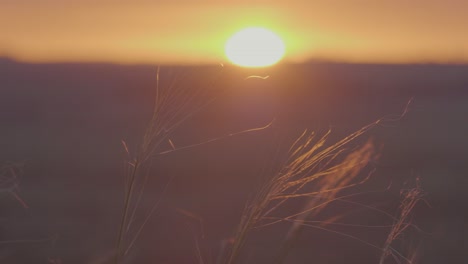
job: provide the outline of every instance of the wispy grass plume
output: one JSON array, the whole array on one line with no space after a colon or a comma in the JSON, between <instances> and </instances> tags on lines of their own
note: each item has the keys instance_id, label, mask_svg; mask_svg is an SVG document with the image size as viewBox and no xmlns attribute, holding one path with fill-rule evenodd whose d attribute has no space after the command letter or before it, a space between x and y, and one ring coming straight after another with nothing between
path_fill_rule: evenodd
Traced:
<instances>
[{"instance_id":1,"label":"wispy grass plume","mask_svg":"<svg viewBox=\"0 0 468 264\"><path fill-rule=\"evenodd\" d=\"M0 167L0 193L6 194L10 196L18 202L19 202L24 209L28 208L27 203L21 198L19 185L20 183L20 178L23 172L23 165L21 164L8 162L4 164Z\"/></svg>"},{"instance_id":2,"label":"wispy grass plume","mask_svg":"<svg viewBox=\"0 0 468 264\"><path fill-rule=\"evenodd\" d=\"M115 263L119 263L133 245L151 216L159 205L160 199L146 212L138 223L136 223L136 217L139 206L143 196L148 178L151 173L151 158L155 156L158 151L163 151L162 146L174 146L170 138L171 133L204 104L200 101L203 91L194 87L188 87L178 84L179 79L175 78L170 81L169 85L162 87L160 80L160 68L158 68L156 76L156 85L153 111L140 143L132 153L126 142L121 141L127 157L125 163L125 184L124 205L117 240L115 258Z\"/></svg>"},{"instance_id":3,"label":"wispy grass plume","mask_svg":"<svg viewBox=\"0 0 468 264\"><path fill-rule=\"evenodd\" d=\"M387 259L392 256L396 263L402 263L401 259L410 264L415 264L417 259L417 252L411 252L409 257L404 256L393 248L392 245L404 232L407 229L413 225L410 220L410 214L413 210L416 205L423 197L423 192L420 185L418 178L417 182L415 187L410 189L403 189L400 194L402 198L400 206L399 205L398 215L395 219L391 229L384 244L383 248L383 252L380 259L379 264L385 264Z\"/></svg>"},{"instance_id":4,"label":"wispy grass plume","mask_svg":"<svg viewBox=\"0 0 468 264\"><path fill-rule=\"evenodd\" d=\"M157 70L156 79L155 100L152 115L148 122L140 143L133 152L126 141L122 140L122 145L126 154L125 169L125 181L124 206L119 227L115 252L115 264L120 263L133 245L151 216L159 205L161 198L146 212L141 214L137 222L137 214L141 209L140 205L146 185L151 173L152 159L177 151L195 147L240 134L254 132L265 129L271 126L273 121L265 126L245 130L210 139L205 141L184 146L177 146L170 138L172 133L185 121L216 99L217 94L210 94L209 90L218 76L216 74L211 81L205 85L199 85L188 86L179 84L180 78L175 78L166 86L161 86L160 77L161 79L160 68ZM163 195L167 188L168 182L163 191Z\"/></svg>"},{"instance_id":5,"label":"wispy grass plume","mask_svg":"<svg viewBox=\"0 0 468 264\"><path fill-rule=\"evenodd\" d=\"M374 145L369 141L357 149L350 149L350 143L359 138L379 122L375 122L355 132L333 144L327 146L328 141L331 131L319 137L313 132L304 131L291 146L288 153L288 158L283 167L263 184L254 199L247 204L243 213L235 235L234 241L226 262L230 264L237 263L249 232L256 227L274 224L286 220L294 219L297 224L293 224L286 239L286 243L279 258L280 262L286 256L289 245L299 230L300 224L309 216L316 214L327 204L334 200L340 191L354 187L366 181L370 175L359 178L361 170L368 165L371 160L376 157ZM299 198L307 198L307 204L300 212L278 220L270 216L289 200Z\"/></svg>"}]
</instances>

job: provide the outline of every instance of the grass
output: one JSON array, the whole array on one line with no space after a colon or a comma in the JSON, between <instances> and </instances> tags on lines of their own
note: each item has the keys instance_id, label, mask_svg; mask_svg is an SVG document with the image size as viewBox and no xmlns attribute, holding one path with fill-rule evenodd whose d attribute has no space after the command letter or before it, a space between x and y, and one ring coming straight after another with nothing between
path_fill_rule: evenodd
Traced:
<instances>
[{"instance_id":1,"label":"grass","mask_svg":"<svg viewBox=\"0 0 468 264\"><path fill-rule=\"evenodd\" d=\"M380 259L379 264L384 264L387 258L392 257L397 263L401 262L400 258L409 263L416 263L417 255L418 251L414 250L410 252L408 257L403 256L397 251L392 247L392 243L402 236L405 230L412 226L410 220L409 222L410 215L416 205L423 197L423 192L419 183L419 179L417 179L416 187L405 190L403 189L401 192L402 201L398 211L398 215L395 219L391 229L384 244L383 248L383 252Z\"/></svg>"},{"instance_id":2,"label":"grass","mask_svg":"<svg viewBox=\"0 0 468 264\"><path fill-rule=\"evenodd\" d=\"M9 162L4 164L0 168L0 193L5 194L11 197L19 203L20 203L23 208L28 208L27 203L21 198L20 193L20 184L21 176L23 173L23 164L11 163Z\"/></svg>"},{"instance_id":3,"label":"grass","mask_svg":"<svg viewBox=\"0 0 468 264\"><path fill-rule=\"evenodd\" d=\"M142 137L142 141L134 153L131 152L126 142L122 140L122 144L127 155L127 159L125 163L125 184L124 205L119 228L115 252L115 263L119 263L132 247L142 231L147 222L158 206L159 202L155 203L148 213L146 211L143 222L135 224L135 217L146 186L145 184L150 173L151 161L160 149L162 145L168 143L173 148L169 151L174 151L175 148L170 138L171 133L188 118L202 106L202 104L195 102L196 96L200 91L191 90L177 84L177 79L173 80L170 85L164 88L160 87L160 69L159 67L156 76L156 84L154 108L151 118ZM130 232L133 226L137 226L132 237Z\"/></svg>"},{"instance_id":4,"label":"grass","mask_svg":"<svg viewBox=\"0 0 468 264\"><path fill-rule=\"evenodd\" d=\"M186 120L212 102L216 97L206 95L203 91L196 90L192 87L187 87L177 84L178 79L175 77L167 87L160 87L160 69L159 67L156 76L156 83L154 107L151 118L147 125L140 144L134 152L131 152L127 143L122 139L122 145L127 157L125 163L125 179L124 204L119 227L115 250L114 263L120 263L135 243L150 218L158 207L161 200L157 201L148 212L143 212L143 221L136 223L136 215L141 209L140 205L150 173L153 159L159 156L186 149L196 147L226 138L241 134L250 133L265 129L271 126L271 123L261 127L248 129L218 137L190 145L176 147L170 138L171 134ZM216 75L208 84L209 87L216 79ZM200 98L205 98L202 100L196 100Z\"/></svg>"},{"instance_id":5,"label":"grass","mask_svg":"<svg viewBox=\"0 0 468 264\"><path fill-rule=\"evenodd\" d=\"M388 257L392 257L396 263L417 263L414 257L416 252L407 252L412 257L407 257L391 246L403 233L408 227L414 227L409 219L410 214L423 195L419 182L416 187L401 191L402 201L396 216L384 212L394 223L383 227L391 229L382 247L357 237L328 228L330 225L366 227L370 228L374 226L348 224L336 222L345 215L337 215L326 220L316 221L307 220L318 216L325 207L333 202L342 201L346 198L362 194L358 191L353 192L354 188L366 182L372 175L374 171L370 165L379 156L372 140L368 141L357 148L350 151L346 147L380 122L375 122L353 133L332 145L324 147L330 132L317 139L315 133L305 131L290 148L288 159L280 171L263 183L257 195L253 200L248 203L242 215L231 250L225 262L229 264L240 263L241 255L249 233L256 229L282 222L290 223L291 225L283 240L278 242L282 245L271 263L285 263L289 253L295 242L305 227L318 229L355 240L381 252L379 264L384 264ZM282 206L287 206L287 202L292 199L304 199L304 207L296 213L280 217L270 216ZM381 210L368 206L358 204L376 212ZM344 191L349 191L344 195L339 194Z\"/></svg>"},{"instance_id":6,"label":"grass","mask_svg":"<svg viewBox=\"0 0 468 264\"><path fill-rule=\"evenodd\" d=\"M313 131L305 130L288 146L286 158L275 167L269 168L271 172L258 187L254 195L246 204L232 239L226 240L215 259L205 256L199 239L194 239L195 262L200 263L233 264L247 263L246 254L252 234L256 231L281 225L288 225L282 239L277 241L278 248L270 255L271 263L282 264L287 263L301 236L307 235L307 228L324 231L334 236L347 238L362 244L377 252L379 256L375 262L380 264L395 263L417 264L420 252L414 247L407 250L397 248L405 238L404 233L411 228L416 228L411 221L411 213L423 196L423 192L418 181L415 187L400 190L400 205L396 212L390 213L373 206L354 201L350 198L372 193L363 191L361 187L375 176L374 162L379 159L380 147L369 135L372 129L380 125L382 120L378 120L337 141L332 140L332 130L322 134ZM161 70L159 67L155 77L154 109L137 146L131 146L123 139L121 143L126 156L124 163L124 189L122 202L123 206L115 241L115 247L111 262L115 264L125 263L129 253L148 224L151 217L159 208L171 182L170 179L162 188L162 193L149 209L145 209L142 205L149 177L152 177L153 159L173 152L198 147L209 143L239 135L273 128L274 121L252 128L216 137L205 141L183 146L176 145L171 139L172 134L187 120L215 100L216 96L210 95L203 91L180 85L178 77L170 81L167 86L161 87ZM326 216L325 210L333 203L346 203L384 216L391 222L377 226L344 222L348 212L344 212L331 216ZM0 193L12 198L25 208L29 207L21 197L19 188L22 172L22 164L6 163L0 169ZM336 227L381 228L388 234L382 243L369 241L356 235L335 229ZM295 211L281 210L298 201L303 205ZM60 259L50 258L48 263L61 263ZM244 79L266 79L267 77L251 76ZM1 244L31 241L2 241ZM191 212L179 211L192 218ZM217 76L206 85L212 85ZM196 215L192 217L203 222Z\"/></svg>"},{"instance_id":7,"label":"grass","mask_svg":"<svg viewBox=\"0 0 468 264\"><path fill-rule=\"evenodd\" d=\"M283 263L293 242L307 218L318 214L324 206L336 199L337 194L342 190L351 188L365 181L368 177L355 181L361 169L368 165L374 155L374 147L370 141L357 150L346 155L345 146L366 132L373 125L369 125L330 146L324 147L330 132L316 140L315 133L304 132L291 147L289 151L290 155L284 166L279 172L264 183L257 195L246 207L241 219L232 248L226 263L230 264L237 263L248 233L258 225L264 226L286 221L294 221L285 239L284 244L276 260L279 263ZM306 204L302 210L294 214L280 218L269 217L289 200L299 198L307 198ZM344 160L335 162L345 155ZM312 185L315 189L307 188Z\"/></svg>"},{"instance_id":8,"label":"grass","mask_svg":"<svg viewBox=\"0 0 468 264\"><path fill-rule=\"evenodd\" d=\"M416 204L421 198L422 192L419 186L402 192L402 202L399 212L395 215L382 212L377 208L355 202L356 206L363 207L372 211L385 214L392 220L392 224L384 226L390 230L387 238L381 246L350 234L334 230L332 226L359 226L338 221L346 215L337 215L326 220L316 220L330 203L343 202L353 203L349 198L363 194L358 187L367 182L373 175L374 169L372 163L379 158L379 151L372 139L364 140L371 129L379 125L380 119L335 142L330 142L331 130L321 136L312 131L304 131L290 146L287 157L278 169L259 186L255 196L246 205L231 243L226 245L224 252L220 252L216 263L223 264L245 263L243 256L251 231L282 223L290 224L282 242L278 240L279 249L273 257L273 262L279 264L286 262L300 235L304 234L304 228L311 228L323 230L335 235L347 237L364 244L380 252L379 264L384 264L390 257L397 263L417 263L410 257L406 257L391 246L411 224L409 215ZM139 144L133 152L126 142L121 142L127 156L125 163L125 188L122 213L115 248L114 264L122 263L142 232L149 220L160 204L161 198L137 220L136 216L141 209L140 204L151 169L152 160L159 155L163 155L179 150L196 147L215 141L244 133L248 133L270 128L272 124L225 135L203 142L177 148L170 138L172 133L185 121L215 98L203 96L201 91L193 91L179 85L176 80L166 87L160 87L160 69L158 69L156 80L155 101L152 115ZM285 216L276 215L283 208L288 206L290 201L302 200L303 207L298 211ZM197 239L194 246L198 263L212 262L205 259ZM167 191L168 181L162 195ZM196 101L201 96L204 100Z\"/></svg>"}]
</instances>

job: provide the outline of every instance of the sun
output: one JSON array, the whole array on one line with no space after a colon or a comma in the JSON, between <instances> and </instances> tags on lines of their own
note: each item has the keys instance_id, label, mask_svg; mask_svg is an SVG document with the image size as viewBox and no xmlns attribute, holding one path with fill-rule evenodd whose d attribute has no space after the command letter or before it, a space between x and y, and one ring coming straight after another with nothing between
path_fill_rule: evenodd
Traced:
<instances>
[{"instance_id":1,"label":"sun","mask_svg":"<svg viewBox=\"0 0 468 264\"><path fill-rule=\"evenodd\" d=\"M240 66L249 67L263 67L270 66L280 61L283 57L285 53L285 45L280 37L268 29L257 27L248 27L236 33L227 40L225 47L225 53L228 59L233 63Z\"/></svg>"}]
</instances>

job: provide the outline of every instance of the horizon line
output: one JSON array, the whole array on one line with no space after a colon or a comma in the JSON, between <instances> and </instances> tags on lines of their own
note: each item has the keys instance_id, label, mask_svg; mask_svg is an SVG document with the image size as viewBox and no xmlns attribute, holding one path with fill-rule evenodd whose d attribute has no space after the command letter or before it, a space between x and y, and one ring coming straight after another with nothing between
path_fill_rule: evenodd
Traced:
<instances>
[{"instance_id":1,"label":"horizon line","mask_svg":"<svg viewBox=\"0 0 468 264\"><path fill-rule=\"evenodd\" d=\"M400 65L398 66L411 65L427 65L468 66L468 61L410 61L406 62L366 61L339 60L335 59L313 58L299 62L284 60L273 65L265 67L242 67L231 63L221 62L216 63L212 62L199 63L191 62L187 63L173 62L150 62L108 61L103 60L99 61L58 60L40 61L21 60L10 56L0 55L0 63L8 63L32 65L104 65L127 66L158 66L181 67L194 67L221 66L234 67L248 69L262 69L273 68L277 66L292 65L311 65L315 64L344 65Z\"/></svg>"}]
</instances>

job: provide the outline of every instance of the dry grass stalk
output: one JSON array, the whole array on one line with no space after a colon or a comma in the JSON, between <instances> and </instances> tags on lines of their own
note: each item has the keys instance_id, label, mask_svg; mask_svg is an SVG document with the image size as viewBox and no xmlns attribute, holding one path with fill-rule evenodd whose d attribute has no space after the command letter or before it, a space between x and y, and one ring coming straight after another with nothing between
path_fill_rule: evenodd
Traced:
<instances>
[{"instance_id":1,"label":"dry grass stalk","mask_svg":"<svg viewBox=\"0 0 468 264\"><path fill-rule=\"evenodd\" d=\"M396 263L402 263L401 259L405 261L410 264L414 264L415 259L417 259L417 255L413 251L410 257L406 257L397 251L392 247L392 243L398 239L404 232L408 227L412 226L410 219L410 214L417 203L421 200L423 196L423 192L418 181L415 188L410 189L401 191L402 200L399 209L399 213L394 222L385 242L382 250L383 252L380 259L379 264L384 264L388 257L392 257Z\"/></svg>"},{"instance_id":2,"label":"dry grass stalk","mask_svg":"<svg viewBox=\"0 0 468 264\"><path fill-rule=\"evenodd\" d=\"M136 223L136 216L145 188L151 169L151 159L161 155L199 146L219 140L241 134L259 131L270 127L273 121L265 126L256 128L249 129L219 137L210 139L206 141L186 146L177 147L169 137L182 123L216 99L216 96L211 95L207 95L208 88L213 85L218 76L216 74L207 86L197 86L204 89L199 89L178 84L178 78L174 78L172 82L166 87L160 87L160 68L158 68L156 79L156 86L154 107L151 119L150 119L143 135L142 140L138 148L132 153L126 142L122 141L123 148L127 156L125 164L125 183L124 206L116 244L114 263L120 263L133 245L151 216L159 205L160 199L150 208L148 212L144 213L139 224ZM163 145L171 146L169 150L162 150ZM167 185L163 192L167 189Z\"/></svg>"},{"instance_id":3,"label":"dry grass stalk","mask_svg":"<svg viewBox=\"0 0 468 264\"><path fill-rule=\"evenodd\" d=\"M125 169L126 173L125 182L124 207L118 233L115 258L115 263L119 263L134 243L137 238L150 217L158 206L159 201L144 215L141 223L135 229L131 227L135 225L135 218L151 169L151 164L150 160L166 142L172 143L169 138L172 132L196 111L202 105L194 100L200 95L201 91L190 87L185 87L177 84L178 79L174 78L168 87L160 87L160 68L158 68L156 79L155 101L152 116L145 130L141 143L134 153L130 151L128 146L125 141L121 141L127 156L127 160L125 163ZM133 230L135 232L132 236L130 233Z\"/></svg>"},{"instance_id":4,"label":"dry grass stalk","mask_svg":"<svg viewBox=\"0 0 468 264\"><path fill-rule=\"evenodd\" d=\"M355 132L330 146L326 146L326 141L330 135L330 131L316 140L316 134L305 131L292 145L289 151L289 157L284 166L280 171L265 183L252 201L248 203L242 215L231 250L227 259L227 264L233 264L238 262L240 254L250 230L259 225L262 221L272 219L267 217L290 199L309 197L308 205L301 212L279 220L270 221L267 225L276 223L284 220L297 218L299 224L315 211L317 212L325 205L335 198L339 191L351 188L364 182L368 177L358 180L357 177L362 168L366 166L374 156L374 149L372 143L368 142L357 150L350 152L346 147L352 142L361 136L379 122L375 122ZM297 228L295 224L290 233L291 237ZM315 186L316 190L310 191L310 185Z\"/></svg>"},{"instance_id":5,"label":"dry grass stalk","mask_svg":"<svg viewBox=\"0 0 468 264\"><path fill-rule=\"evenodd\" d=\"M376 158L373 142L370 140L358 149L352 152L341 162L334 168L335 172L326 177L319 178L313 187L318 187L318 192L322 191L320 195L315 195L308 198L301 212L281 219L284 221L292 221L292 225L287 234L282 247L276 259L277 263L283 263L285 260L294 242L300 234L308 218L317 216L327 205L335 200L340 190L345 187L350 187L357 183L364 182L356 179L371 160ZM319 223L323 226L330 224L342 216L337 216L327 221Z\"/></svg>"},{"instance_id":6,"label":"dry grass stalk","mask_svg":"<svg viewBox=\"0 0 468 264\"><path fill-rule=\"evenodd\" d=\"M23 200L19 194L20 190L19 185L20 181L20 177L23 172L23 165L15 163L9 163L11 162L3 164L0 168L0 193L4 193L8 194L12 197L18 202L20 203L23 208L27 209L28 207L27 203Z\"/></svg>"}]
</instances>

